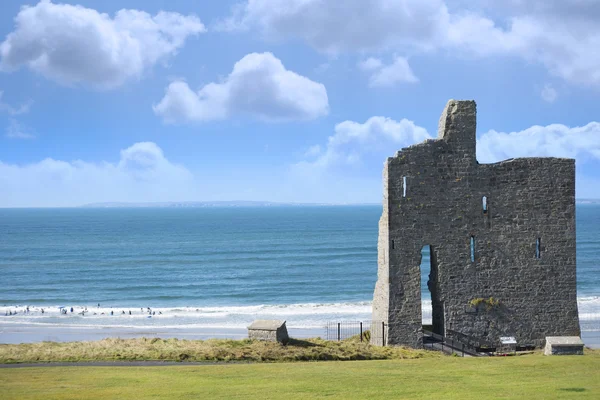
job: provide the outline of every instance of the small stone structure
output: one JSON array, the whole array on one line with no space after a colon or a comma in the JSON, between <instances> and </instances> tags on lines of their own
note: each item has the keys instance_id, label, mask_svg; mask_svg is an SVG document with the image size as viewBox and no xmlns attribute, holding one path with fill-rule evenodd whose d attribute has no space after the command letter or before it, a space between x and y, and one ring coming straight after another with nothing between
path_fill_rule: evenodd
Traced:
<instances>
[{"instance_id":1,"label":"small stone structure","mask_svg":"<svg viewBox=\"0 0 600 400\"><path fill-rule=\"evenodd\" d=\"M449 100L441 117L437 140L429 140L403 149L385 161L383 175L383 211L379 224L378 257L378 279L374 290L373 320L386 323L385 338L372 336L372 343L422 347L421 264L422 248L429 247L431 266L428 285L432 300L432 323L434 332L451 338L465 335L490 343L499 343L499 337L514 336L518 344L542 347L546 336L580 336L576 294L575 160L563 158L518 158L491 164L480 164L476 158L476 102Z\"/></svg>"},{"instance_id":2,"label":"small stone structure","mask_svg":"<svg viewBox=\"0 0 600 400\"><path fill-rule=\"evenodd\" d=\"M584 344L580 337L576 336L564 336L560 337L546 337L546 344L544 352L545 355L583 355L583 350Z\"/></svg>"},{"instance_id":3,"label":"small stone structure","mask_svg":"<svg viewBox=\"0 0 600 400\"><path fill-rule=\"evenodd\" d=\"M286 326L286 321L276 320L255 320L248 328L248 333L249 339L263 340L268 341L276 341L285 344L289 343L289 338Z\"/></svg>"}]
</instances>

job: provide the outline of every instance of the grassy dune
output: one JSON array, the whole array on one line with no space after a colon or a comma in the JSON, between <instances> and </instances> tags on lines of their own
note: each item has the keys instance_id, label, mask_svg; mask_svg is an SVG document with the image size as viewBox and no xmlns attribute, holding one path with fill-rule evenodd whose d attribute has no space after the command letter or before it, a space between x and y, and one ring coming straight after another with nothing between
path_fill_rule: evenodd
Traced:
<instances>
[{"instance_id":1,"label":"grassy dune","mask_svg":"<svg viewBox=\"0 0 600 400\"><path fill-rule=\"evenodd\" d=\"M600 399L600 353L590 352L583 356L559 356L547 357L540 354L519 357L475 358L445 357L382 361L279 363L154 367L64 367L0 369L0 392L3 399L171 399L297 399L327 398L334 399L396 399L400 398L479 399L510 398L539 399Z\"/></svg>"},{"instance_id":2,"label":"grassy dune","mask_svg":"<svg viewBox=\"0 0 600 400\"><path fill-rule=\"evenodd\" d=\"M141 339L108 339L90 342L73 342L65 343L47 342L12 345L0 345L0 363L61 362L92 361L123 361L146 360L177 361L235 361L258 362L337 360L371 360L404 359L430 357L437 358L442 357L439 353L395 347L379 347L360 342L357 338L338 342L326 341L318 339L300 340L293 340L286 346L275 343L246 340L209 340L205 341L151 338L153 339L139 338Z\"/></svg>"}]
</instances>

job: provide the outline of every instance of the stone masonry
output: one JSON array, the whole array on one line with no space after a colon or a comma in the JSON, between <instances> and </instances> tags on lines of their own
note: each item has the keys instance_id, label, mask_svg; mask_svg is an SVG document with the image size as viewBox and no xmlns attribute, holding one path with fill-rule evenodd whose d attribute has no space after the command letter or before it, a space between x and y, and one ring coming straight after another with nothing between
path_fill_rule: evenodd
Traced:
<instances>
[{"instance_id":1,"label":"stone masonry","mask_svg":"<svg viewBox=\"0 0 600 400\"><path fill-rule=\"evenodd\" d=\"M422 321L420 268L422 247L429 246L431 254L431 268L428 285L432 299L433 331L450 337L462 334L496 344L501 336L514 336L519 344L542 347L546 336L580 336L576 292L575 160L560 158L528 158L512 159L492 164L479 164L476 159L476 102L449 100L440 120L438 138L402 149L385 162L383 174L384 192L383 211L379 224L378 257L378 274L373 303L373 319L387 323L385 343L422 347ZM373 338L374 343L381 344L381 338Z\"/></svg>"},{"instance_id":2,"label":"stone masonry","mask_svg":"<svg viewBox=\"0 0 600 400\"><path fill-rule=\"evenodd\" d=\"M248 328L248 333L249 339L279 342L286 345L289 341L289 337L286 325L286 321L278 320L255 320Z\"/></svg>"}]
</instances>

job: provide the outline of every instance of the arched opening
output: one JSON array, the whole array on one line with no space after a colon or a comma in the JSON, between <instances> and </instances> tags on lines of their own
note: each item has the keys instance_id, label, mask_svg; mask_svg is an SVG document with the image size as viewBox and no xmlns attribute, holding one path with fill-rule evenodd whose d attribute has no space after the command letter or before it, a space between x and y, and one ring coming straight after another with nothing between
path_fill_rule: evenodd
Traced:
<instances>
[{"instance_id":1,"label":"arched opening","mask_svg":"<svg viewBox=\"0 0 600 400\"><path fill-rule=\"evenodd\" d=\"M421 262L420 266L421 278L421 292L422 324L425 326L431 326L431 331L444 336L444 307L439 295L438 268L437 259L434 246L428 245L424 245L421 251Z\"/></svg>"}]
</instances>

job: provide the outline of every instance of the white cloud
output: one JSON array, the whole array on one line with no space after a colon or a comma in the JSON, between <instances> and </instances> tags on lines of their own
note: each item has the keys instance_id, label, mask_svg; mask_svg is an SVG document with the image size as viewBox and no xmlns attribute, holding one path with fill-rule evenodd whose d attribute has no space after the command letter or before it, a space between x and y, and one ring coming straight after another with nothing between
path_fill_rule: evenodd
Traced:
<instances>
[{"instance_id":1,"label":"white cloud","mask_svg":"<svg viewBox=\"0 0 600 400\"><path fill-rule=\"evenodd\" d=\"M317 168L321 169L342 164L353 164L359 162L363 155L372 153L379 154L382 160L389 155L391 149L396 149L431 138L425 129L416 125L411 121L404 119L399 121L379 116L373 116L363 123L348 121L341 122L335 126L334 134L328 138L327 145L323 151L319 145L312 146L306 156L319 156L310 161L303 161L295 165L295 168ZM314 151L318 148L319 152Z\"/></svg>"},{"instance_id":2,"label":"white cloud","mask_svg":"<svg viewBox=\"0 0 600 400\"><path fill-rule=\"evenodd\" d=\"M163 98L159 103L153 106L154 112L168 122L203 121L223 119L233 115L248 115L268 121L305 120L314 119L327 114L329 109L327 93L324 85L313 81L292 71L286 69L280 60L270 53L253 53L247 55L235 64L231 73L220 83L210 83L201 88L197 93L191 90L187 83L177 80L169 85Z\"/></svg>"},{"instance_id":3,"label":"white cloud","mask_svg":"<svg viewBox=\"0 0 600 400\"><path fill-rule=\"evenodd\" d=\"M369 57L368 59L360 61L358 64L359 68L365 71L370 71L380 69L383 65L382 61L380 59L372 57Z\"/></svg>"},{"instance_id":4,"label":"white cloud","mask_svg":"<svg viewBox=\"0 0 600 400\"><path fill-rule=\"evenodd\" d=\"M30 129L25 126L14 119L10 119L10 121L5 134L6 137L12 139L31 139L35 138L35 136Z\"/></svg>"},{"instance_id":5,"label":"white cloud","mask_svg":"<svg viewBox=\"0 0 600 400\"><path fill-rule=\"evenodd\" d=\"M414 74L405 58L401 57L395 57L394 61L389 65L382 65L379 67L373 67L374 71L370 77L369 82L369 87L388 87L393 86L399 83L414 83L418 82L418 78Z\"/></svg>"},{"instance_id":6,"label":"white cloud","mask_svg":"<svg viewBox=\"0 0 600 400\"><path fill-rule=\"evenodd\" d=\"M304 156L308 158L315 157L321 153L321 146L319 145L312 145L314 146L310 146L304 154Z\"/></svg>"},{"instance_id":7,"label":"white cloud","mask_svg":"<svg viewBox=\"0 0 600 400\"><path fill-rule=\"evenodd\" d=\"M398 121L388 118L378 116L369 118L365 123L346 121L336 125L334 134L329 137L325 146L314 145L304 155L304 160L291 165L289 169L289 184L299 189L300 196L304 193L320 194L325 201L378 201L381 187L381 163L402 148L433 138L425 129L406 119ZM578 167L577 186L578 196L596 197L600 195L600 191L587 183L594 181L585 173L600 163L600 123L592 122L584 126L570 128L563 125L534 126L519 132L504 133L491 130L480 135L477 144L477 159L483 163L496 162L511 158L524 157L563 157L576 158ZM342 198L337 193L345 193Z\"/></svg>"},{"instance_id":8,"label":"white cloud","mask_svg":"<svg viewBox=\"0 0 600 400\"><path fill-rule=\"evenodd\" d=\"M550 84L546 84L542 90L541 92L541 96L543 100L549 103L552 103L557 99L558 95L556 90Z\"/></svg>"},{"instance_id":9,"label":"white cloud","mask_svg":"<svg viewBox=\"0 0 600 400\"><path fill-rule=\"evenodd\" d=\"M2 99L4 92L0 90L0 112L5 112L9 114L10 115L18 115L23 114L28 113L33 102L29 101L17 107L14 107L9 104L3 102Z\"/></svg>"},{"instance_id":10,"label":"white cloud","mask_svg":"<svg viewBox=\"0 0 600 400\"><path fill-rule=\"evenodd\" d=\"M527 157L537 157L546 156L575 158L579 161L585 161L587 157L600 160L600 122L591 122L585 126L570 128L564 125L556 124L545 126L534 126L518 132L505 133L492 130L481 135L477 143L477 152L478 160L482 162L497 162L508 158Z\"/></svg>"},{"instance_id":11,"label":"white cloud","mask_svg":"<svg viewBox=\"0 0 600 400\"><path fill-rule=\"evenodd\" d=\"M198 17L160 11L155 17L139 10L119 10L113 18L94 9L64 4L57 4L43 0L35 6L23 6L15 19L15 28L0 45L0 70L9 71L25 66L50 79L66 85L82 83L98 88L110 88L118 86L131 79L139 79L148 68L174 54L182 47L187 37L206 31Z\"/></svg>"},{"instance_id":12,"label":"white cloud","mask_svg":"<svg viewBox=\"0 0 600 400\"><path fill-rule=\"evenodd\" d=\"M394 50L412 54L440 49L453 53L485 57L496 56L517 56L529 62L542 65L552 74L572 83L600 85L600 23L600 3L594 0L570 0L559 2L535 1L479 2L432 0L347 0L342 2L335 0L247 0L236 7L232 16L220 26L230 31L256 29L268 40L301 39L318 50L327 53L354 52L378 52Z\"/></svg>"},{"instance_id":13,"label":"white cloud","mask_svg":"<svg viewBox=\"0 0 600 400\"><path fill-rule=\"evenodd\" d=\"M268 40L277 40L281 38L301 38L320 51L333 54L345 51L362 51L377 50L395 45L407 45L422 48L430 48L441 33L436 22L445 18L447 9L441 0L422 0L408 1L386 0L347 0L343 2L324 0L249 0L235 6L233 15L219 26L222 30L241 31L257 28Z\"/></svg>"},{"instance_id":14,"label":"white cloud","mask_svg":"<svg viewBox=\"0 0 600 400\"><path fill-rule=\"evenodd\" d=\"M103 162L93 163L78 160L69 162L47 158L41 161L27 165L7 164L0 161L0 207L71 206L94 202L131 201L135 202L195 200L194 196L197 192L193 175L184 167L170 162L164 155L162 149L152 142L139 142L122 151L118 163Z\"/></svg>"}]
</instances>

